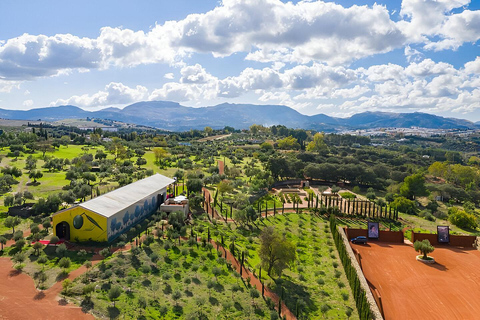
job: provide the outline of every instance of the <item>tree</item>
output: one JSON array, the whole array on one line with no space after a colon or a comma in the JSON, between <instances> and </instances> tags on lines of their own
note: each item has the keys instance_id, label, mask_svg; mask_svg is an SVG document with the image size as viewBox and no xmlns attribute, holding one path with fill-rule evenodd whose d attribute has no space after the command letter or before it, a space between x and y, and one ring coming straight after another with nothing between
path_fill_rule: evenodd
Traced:
<instances>
[{"instance_id":1,"label":"tree","mask_svg":"<svg viewBox=\"0 0 480 320\"><path fill-rule=\"evenodd\" d=\"M179 169L175 172L174 177L178 180L176 181L180 181L183 180L184 176L184 171L180 169Z\"/></svg>"},{"instance_id":2,"label":"tree","mask_svg":"<svg viewBox=\"0 0 480 320\"><path fill-rule=\"evenodd\" d=\"M313 138L313 142L312 140L307 146L306 150L311 152L315 152L323 154L327 154L328 152L328 147L324 141L324 134L322 133L316 133Z\"/></svg>"},{"instance_id":3,"label":"tree","mask_svg":"<svg viewBox=\"0 0 480 320\"><path fill-rule=\"evenodd\" d=\"M84 265L86 268L87 270L87 274L88 272L88 271L92 266L92 262L88 260L86 261L85 261Z\"/></svg>"},{"instance_id":4,"label":"tree","mask_svg":"<svg viewBox=\"0 0 480 320\"><path fill-rule=\"evenodd\" d=\"M15 232L15 227L19 225L21 222L20 218L16 216L8 216L4 221L4 226L8 228L12 228L12 234L16 233Z\"/></svg>"},{"instance_id":5,"label":"tree","mask_svg":"<svg viewBox=\"0 0 480 320\"><path fill-rule=\"evenodd\" d=\"M281 276L282 271L289 265L291 265L296 259L296 246L282 235L272 226L269 226L264 228L260 234L260 245L259 254L262 265L267 271L270 276L273 270L276 275Z\"/></svg>"},{"instance_id":6,"label":"tree","mask_svg":"<svg viewBox=\"0 0 480 320\"><path fill-rule=\"evenodd\" d=\"M216 281L217 279L217 277L222 274L222 270L218 267L213 267L212 269L212 273L215 277Z\"/></svg>"},{"instance_id":7,"label":"tree","mask_svg":"<svg viewBox=\"0 0 480 320\"><path fill-rule=\"evenodd\" d=\"M15 247L19 250L20 250L25 246L26 242L23 238L23 237L15 241Z\"/></svg>"},{"instance_id":8,"label":"tree","mask_svg":"<svg viewBox=\"0 0 480 320\"><path fill-rule=\"evenodd\" d=\"M138 166L138 170L139 168L140 170L142 165L146 165L147 164L147 160L145 158L139 157L138 159L137 157L136 164Z\"/></svg>"},{"instance_id":9,"label":"tree","mask_svg":"<svg viewBox=\"0 0 480 320\"><path fill-rule=\"evenodd\" d=\"M428 196L428 190L426 189L424 176L421 174L414 174L405 178L400 190L401 195L409 199L414 200L416 196Z\"/></svg>"},{"instance_id":10,"label":"tree","mask_svg":"<svg viewBox=\"0 0 480 320\"><path fill-rule=\"evenodd\" d=\"M223 196L225 193L229 193L233 191L233 187L230 181L228 180L223 180L218 183L217 188L218 192Z\"/></svg>"},{"instance_id":11,"label":"tree","mask_svg":"<svg viewBox=\"0 0 480 320\"><path fill-rule=\"evenodd\" d=\"M216 283L213 279L209 279L207 282L207 287L209 291L209 295L210 297L210 292L211 288L213 288L216 284Z\"/></svg>"},{"instance_id":12,"label":"tree","mask_svg":"<svg viewBox=\"0 0 480 320\"><path fill-rule=\"evenodd\" d=\"M40 232L40 229L38 224L34 223L30 226L30 230L32 234L36 234Z\"/></svg>"},{"instance_id":13,"label":"tree","mask_svg":"<svg viewBox=\"0 0 480 320\"><path fill-rule=\"evenodd\" d=\"M34 249L37 256L39 255L40 251L43 247L43 244L42 243L37 241L37 242L34 243L33 248Z\"/></svg>"},{"instance_id":14,"label":"tree","mask_svg":"<svg viewBox=\"0 0 480 320\"><path fill-rule=\"evenodd\" d=\"M67 253L67 248L65 244L63 244L63 243L59 245L56 249L56 253L60 256L65 256L66 251Z\"/></svg>"},{"instance_id":15,"label":"tree","mask_svg":"<svg viewBox=\"0 0 480 320\"><path fill-rule=\"evenodd\" d=\"M70 292L71 287L72 289L73 284L71 280L69 279L65 279L62 283L62 292L66 295L68 295Z\"/></svg>"},{"instance_id":16,"label":"tree","mask_svg":"<svg viewBox=\"0 0 480 320\"><path fill-rule=\"evenodd\" d=\"M54 149L52 145L47 141L45 141L38 144L38 151L39 149L42 153L42 157L45 158L45 156L46 152L50 152L54 151Z\"/></svg>"},{"instance_id":17,"label":"tree","mask_svg":"<svg viewBox=\"0 0 480 320\"><path fill-rule=\"evenodd\" d=\"M38 287L40 287L42 283L44 283L48 278L46 273L42 270L38 272L33 276L37 279L38 283Z\"/></svg>"},{"instance_id":18,"label":"tree","mask_svg":"<svg viewBox=\"0 0 480 320\"><path fill-rule=\"evenodd\" d=\"M122 293L122 290L120 286L116 285L112 287L111 287L108 293L108 297L110 301L113 301L113 305L115 308L115 301L119 298Z\"/></svg>"},{"instance_id":19,"label":"tree","mask_svg":"<svg viewBox=\"0 0 480 320\"><path fill-rule=\"evenodd\" d=\"M203 182L202 180L197 178L192 178L194 179L188 179L186 183L187 190L190 192L195 193L201 192L203 186Z\"/></svg>"},{"instance_id":20,"label":"tree","mask_svg":"<svg viewBox=\"0 0 480 320\"><path fill-rule=\"evenodd\" d=\"M50 220L50 218L46 218L42 223L43 228L45 229L48 234L48 229L52 227Z\"/></svg>"},{"instance_id":21,"label":"tree","mask_svg":"<svg viewBox=\"0 0 480 320\"><path fill-rule=\"evenodd\" d=\"M39 179L43 177L43 173L39 170L32 170L29 174L29 178L34 179L34 183L38 182L37 181L37 179Z\"/></svg>"},{"instance_id":22,"label":"tree","mask_svg":"<svg viewBox=\"0 0 480 320\"><path fill-rule=\"evenodd\" d=\"M401 212L403 212L409 214L415 214L417 210L417 208L414 201L408 199L404 197L398 197L391 203L391 207L396 209Z\"/></svg>"},{"instance_id":23,"label":"tree","mask_svg":"<svg viewBox=\"0 0 480 320\"><path fill-rule=\"evenodd\" d=\"M59 267L64 269L64 273L69 268L71 264L71 260L67 257L64 257L59 260L58 265Z\"/></svg>"},{"instance_id":24,"label":"tree","mask_svg":"<svg viewBox=\"0 0 480 320\"><path fill-rule=\"evenodd\" d=\"M281 149L291 149L296 150L300 149L300 145L297 140L297 139L292 136L290 136L283 139L278 140L277 143L278 147Z\"/></svg>"},{"instance_id":25,"label":"tree","mask_svg":"<svg viewBox=\"0 0 480 320\"><path fill-rule=\"evenodd\" d=\"M154 147L153 150L155 159L155 163L162 167L163 167L163 160L168 154L166 150L164 148L160 147Z\"/></svg>"},{"instance_id":26,"label":"tree","mask_svg":"<svg viewBox=\"0 0 480 320\"><path fill-rule=\"evenodd\" d=\"M170 213L168 217L168 223L172 226L174 230L179 231L185 225L184 218L185 220L184 213L181 211L177 211Z\"/></svg>"},{"instance_id":27,"label":"tree","mask_svg":"<svg viewBox=\"0 0 480 320\"><path fill-rule=\"evenodd\" d=\"M337 194L340 190L340 189L341 188L336 185L335 185L331 187L331 191L333 194Z\"/></svg>"},{"instance_id":28,"label":"tree","mask_svg":"<svg viewBox=\"0 0 480 320\"><path fill-rule=\"evenodd\" d=\"M14 205L14 203L15 199L13 195L9 195L5 196L4 200L4 204L6 207L10 207Z\"/></svg>"},{"instance_id":29,"label":"tree","mask_svg":"<svg viewBox=\"0 0 480 320\"><path fill-rule=\"evenodd\" d=\"M204 128L205 135L208 136L209 136L213 133L213 129L211 127L207 126Z\"/></svg>"},{"instance_id":30,"label":"tree","mask_svg":"<svg viewBox=\"0 0 480 320\"><path fill-rule=\"evenodd\" d=\"M175 301L175 305L178 305L178 301L182 296L181 292L179 290L175 290L172 295L172 299Z\"/></svg>"},{"instance_id":31,"label":"tree","mask_svg":"<svg viewBox=\"0 0 480 320\"><path fill-rule=\"evenodd\" d=\"M29 155L26 160L26 162L25 169L29 171L30 172L34 169L36 169L37 159L35 158L31 155Z\"/></svg>"},{"instance_id":32,"label":"tree","mask_svg":"<svg viewBox=\"0 0 480 320\"><path fill-rule=\"evenodd\" d=\"M3 251L4 247L5 244L6 246L7 240L4 236L0 236L0 239L1 251Z\"/></svg>"},{"instance_id":33,"label":"tree","mask_svg":"<svg viewBox=\"0 0 480 320\"><path fill-rule=\"evenodd\" d=\"M92 283L85 285L83 288L83 294L85 295L86 299L90 300L91 294L95 289L95 284L93 283Z\"/></svg>"},{"instance_id":34,"label":"tree","mask_svg":"<svg viewBox=\"0 0 480 320\"><path fill-rule=\"evenodd\" d=\"M255 299L259 297L260 296L259 292L256 288L252 287L251 289L250 287L250 296L252 299L252 304L256 305L255 304Z\"/></svg>"},{"instance_id":35,"label":"tree","mask_svg":"<svg viewBox=\"0 0 480 320\"><path fill-rule=\"evenodd\" d=\"M422 259L427 260L428 258L428 256L427 255L435 250L435 249L430 243L428 239L426 239L422 241L415 241L414 246L415 251L422 253L423 255Z\"/></svg>"}]
</instances>

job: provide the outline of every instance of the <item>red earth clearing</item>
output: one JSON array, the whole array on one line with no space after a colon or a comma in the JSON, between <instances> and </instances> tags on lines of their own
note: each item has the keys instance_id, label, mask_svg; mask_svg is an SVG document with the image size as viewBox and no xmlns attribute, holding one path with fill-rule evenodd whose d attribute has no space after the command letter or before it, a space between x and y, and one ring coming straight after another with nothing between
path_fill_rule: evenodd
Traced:
<instances>
[{"instance_id":1,"label":"red earth clearing","mask_svg":"<svg viewBox=\"0 0 480 320\"><path fill-rule=\"evenodd\" d=\"M0 258L0 319L18 320L25 319L29 320L38 319L53 319L51 320L64 319L74 320L81 319L95 319L92 315L83 313L80 308L64 302L57 297L61 289L61 282L56 283L53 287L45 291L36 290L33 280L26 274L16 272L12 267L11 259L5 258ZM71 275L75 277L76 273Z\"/></svg>"},{"instance_id":2,"label":"red earth clearing","mask_svg":"<svg viewBox=\"0 0 480 320\"><path fill-rule=\"evenodd\" d=\"M358 250L361 256L361 263L365 276L377 289L381 295L385 319L479 319L480 315L480 251L472 248L466 248L447 246L439 246L429 255L435 258L436 263L429 265L416 260L417 254L412 245L374 242L370 242L366 245L359 245L351 244L353 248Z\"/></svg>"}]
</instances>

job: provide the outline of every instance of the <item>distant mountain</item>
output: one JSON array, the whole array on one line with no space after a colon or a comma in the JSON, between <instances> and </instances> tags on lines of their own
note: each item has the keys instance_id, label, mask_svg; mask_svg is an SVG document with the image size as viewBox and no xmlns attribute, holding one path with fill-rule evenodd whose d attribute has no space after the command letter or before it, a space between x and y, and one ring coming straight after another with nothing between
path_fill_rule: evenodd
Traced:
<instances>
[{"instance_id":1,"label":"distant mountain","mask_svg":"<svg viewBox=\"0 0 480 320\"><path fill-rule=\"evenodd\" d=\"M90 112L74 106L67 106L51 107L21 111L0 109L0 117L7 119L56 121L71 118L94 118L107 119L148 126L171 131L183 131L193 129L202 129L207 126L217 129L229 126L239 129L245 129L255 123L267 126L276 125L283 125L290 128L298 128L328 131L347 129L356 129L386 127L418 127L442 129L469 129L480 128L480 124L475 124L467 120L443 117L419 112L409 113L368 112L356 114L348 118L336 118L321 114L310 116L304 115L286 106L278 105L267 105L233 104L226 103L214 106L198 108L186 107L174 102L162 101L144 101L127 106L123 109L111 108Z\"/></svg>"}]
</instances>

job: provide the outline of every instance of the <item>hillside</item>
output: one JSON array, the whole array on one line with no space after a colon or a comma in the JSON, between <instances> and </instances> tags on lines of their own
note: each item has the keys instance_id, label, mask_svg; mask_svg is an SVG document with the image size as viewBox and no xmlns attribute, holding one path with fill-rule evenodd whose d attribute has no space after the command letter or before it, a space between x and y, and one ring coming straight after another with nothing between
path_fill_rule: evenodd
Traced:
<instances>
[{"instance_id":1,"label":"hillside","mask_svg":"<svg viewBox=\"0 0 480 320\"><path fill-rule=\"evenodd\" d=\"M321 114L310 116L304 115L289 107L280 105L267 105L233 104L226 103L213 106L197 108L183 106L175 102L161 101L145 101L129 105L122 109L116 108L109 108L98 111L87 111L74 106L65 106L41 108L23 111L0 109L0 117L6 119L56 121L71 118L94 118L107 119L173 131L183 131L193 129L202 129L207 126L217 129L229 126L239 129L245 129L255 123L267 126L276 125L283 125L287 127L329 131L333 131L341 129L354 129L384 127L419 127L441 129L471 129L478 128L478 124L462 119L448 118L419 112L409 113L367 112L356 114L348 118L336 118Z\"/></svg>"}]
</instances>

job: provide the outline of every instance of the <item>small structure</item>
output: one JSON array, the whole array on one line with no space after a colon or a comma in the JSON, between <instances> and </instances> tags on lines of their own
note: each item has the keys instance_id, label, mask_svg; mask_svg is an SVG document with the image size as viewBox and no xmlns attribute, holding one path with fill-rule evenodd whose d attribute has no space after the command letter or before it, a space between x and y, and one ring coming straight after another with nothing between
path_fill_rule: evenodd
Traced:
<instances>
[{"instance_id":1,"label":"small structure","mask_svg":"<svg viewBox=\"0 0 480 320\"><path fill-rule=\"evenodd\" d=\"M175 182L175 180L159 174L151 176L102 195L98 197L58 212L53 215L53 226L54 234L61 239L73 241L87 241L110 242L153 213L157 211L159 205L163 203L167 196L167 187Z\"/></svg>"},{"instance_id":2,"label":"small structure","mask_svg":"<svg viewBox=\"0 0 480 320\"><path fill-rule=\"evenodd\" d=\"M189 204L188 199L184 196L181 195L174 198L168 198L164 203L160 205L160 211L169 212L167 213L178 211L180 211L184 213L184 217L186 218L189 210Z\"/></svg>"}]
</instances>

